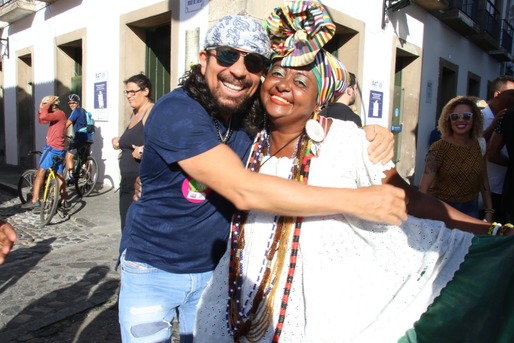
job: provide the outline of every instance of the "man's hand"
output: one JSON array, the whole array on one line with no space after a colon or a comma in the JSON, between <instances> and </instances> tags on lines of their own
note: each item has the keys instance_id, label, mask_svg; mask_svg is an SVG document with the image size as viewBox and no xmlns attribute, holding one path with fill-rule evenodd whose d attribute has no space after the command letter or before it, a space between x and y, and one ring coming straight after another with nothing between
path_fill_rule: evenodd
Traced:
<instances>
[{"instance_id":1,"label":"man's hand","mask_svg":"<svg viewBox=\"0 0 514 343\"><path fill-rule=\"evenodd\" d=\"M390 161L394 155L394 136L391 131L384 127L377 125L368 125L363 128L366 134L366 139L371 143L368 148L369 157L372 163L376 163L380 162L384 165Z\"/></svg>"},{"instance_id":2,"label":"man's hand","mask_svg":"<svg viewBox=\"0 0 514 343\"><path fill-rule=\"evenodd\" d=\"M404 189L389 185L381 185L379 186L362 187L354 190L356 191L354 204L355 208L351 212L351 214L365 220L394 225L400 225L403 221L407 219L407 205L408 201Z\"/></svg>"},{"instance_id":3,"label":"man's hand","mask_svg":"<svg viewBox=\"0 0 514 343\"><path fill-rule=\"evenodd\" d=\"M138 176L135 181L134 184L134 191L133 200L137 202L142 195L142 184L139 176Z\"/></svg>"},{"instance_id":4,"label":"man's hand","mask_svg":"<svg viewBox=\"0 0 514 343\"><path fill-rule=\"evenodd\" d=\"M13 227L7 222L0 220L0 264L3 264L5 261L5 257L9 254L16 239L16 233Z\"/></svg>"}]
</instances>

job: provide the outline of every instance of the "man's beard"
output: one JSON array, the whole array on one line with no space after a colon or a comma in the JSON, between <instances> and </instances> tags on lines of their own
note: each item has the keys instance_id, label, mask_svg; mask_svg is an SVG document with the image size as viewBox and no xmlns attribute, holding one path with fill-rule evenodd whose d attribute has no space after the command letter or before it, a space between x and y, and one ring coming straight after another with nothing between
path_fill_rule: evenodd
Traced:
<instances>
[{"instance_id":1,"label":"man's beard","mask_svg":"<svg viewBox=\"0 0 514 343\"><path fill-rule=\"evenodd\" d=\"M218 108L219 109L219 113L231 116L234 115L241 115L247 108L252 98L246 94L242 97L239 97L237 101L231 101L229 102L225 101L221 101L221 98L214 96Z\"/></svg>"}]
</instances>

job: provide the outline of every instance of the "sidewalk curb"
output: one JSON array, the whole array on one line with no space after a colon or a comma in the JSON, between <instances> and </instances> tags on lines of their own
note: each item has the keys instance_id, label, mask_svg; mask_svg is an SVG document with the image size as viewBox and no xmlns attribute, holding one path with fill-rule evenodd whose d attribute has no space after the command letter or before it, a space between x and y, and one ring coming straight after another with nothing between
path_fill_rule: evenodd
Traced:
<instances>
[{"instance_id":1,"label":"sidewalk curb","mask_svg":"<svg viewBox=\"0 0 514 343\"><path fill-rule=\"evenodd\" d=\"M10 185L0 182L0 189L14 196L18 196L18 192L17 188L16 188L11 185Z\"/></svg>"}]
</instances>

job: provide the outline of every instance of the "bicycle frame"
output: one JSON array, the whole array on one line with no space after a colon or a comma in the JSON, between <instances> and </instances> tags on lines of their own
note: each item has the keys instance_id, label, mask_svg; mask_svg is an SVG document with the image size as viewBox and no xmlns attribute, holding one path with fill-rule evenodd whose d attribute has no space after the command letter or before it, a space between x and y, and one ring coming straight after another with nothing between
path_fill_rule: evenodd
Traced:
<instances>
[{"instance_id":1,"label":"bicycle frame","mask_svg":"<svg viewBox=\"0 0 514 343\"><path fill-rule=\"evenodd\" d=\"M87 158L90 154L90 147L92 143L87 142L89 143L84 143L81 147L77 148L77 152L74 157L74 174L77 175L79 174L82 165L87 159Z\"/></svg>"},{"instance_id":2,"label":"bicycle frame","mask_svg":"<svg viewBox=\"0 0 514 343\"><path fill-rule=\"evenodd\" d=\"M44 189L42 201L45 202L47 201L48 197L49 190L51 183L52 180L57 178L55 171L54 172L53 168L49 168L47 171L47 174L44 180Z\"/></svg>"}]
</instances>

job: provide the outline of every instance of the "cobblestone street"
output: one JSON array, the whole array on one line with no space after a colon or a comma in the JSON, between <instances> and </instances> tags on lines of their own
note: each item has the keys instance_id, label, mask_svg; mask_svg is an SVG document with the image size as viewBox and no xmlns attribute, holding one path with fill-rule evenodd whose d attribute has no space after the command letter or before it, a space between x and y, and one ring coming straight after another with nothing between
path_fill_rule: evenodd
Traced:
<instances>
[{"instance_id":1,"label":"cobblestone street","mask_svg":"<svg viewBox=\"0 0 514 343\"><path fill-rule=\"evenodd\" d=\"M66 215L59 213L53 218L50 224L43 227L39 226L39 214L20 208L20 201L12 192L4 189L0 193L0 217L8 220L16 229L18 238L13 251L8 257L6 264L0 267L0 293L2 297L0 304L0 342L120 342L117 320L117 295L119 284L119 274L114 270L120 234L118 210L118 197L112 188L99 190L83 200L78 199L70 192L71 207Z\"/></svg>"}]
</instances>

